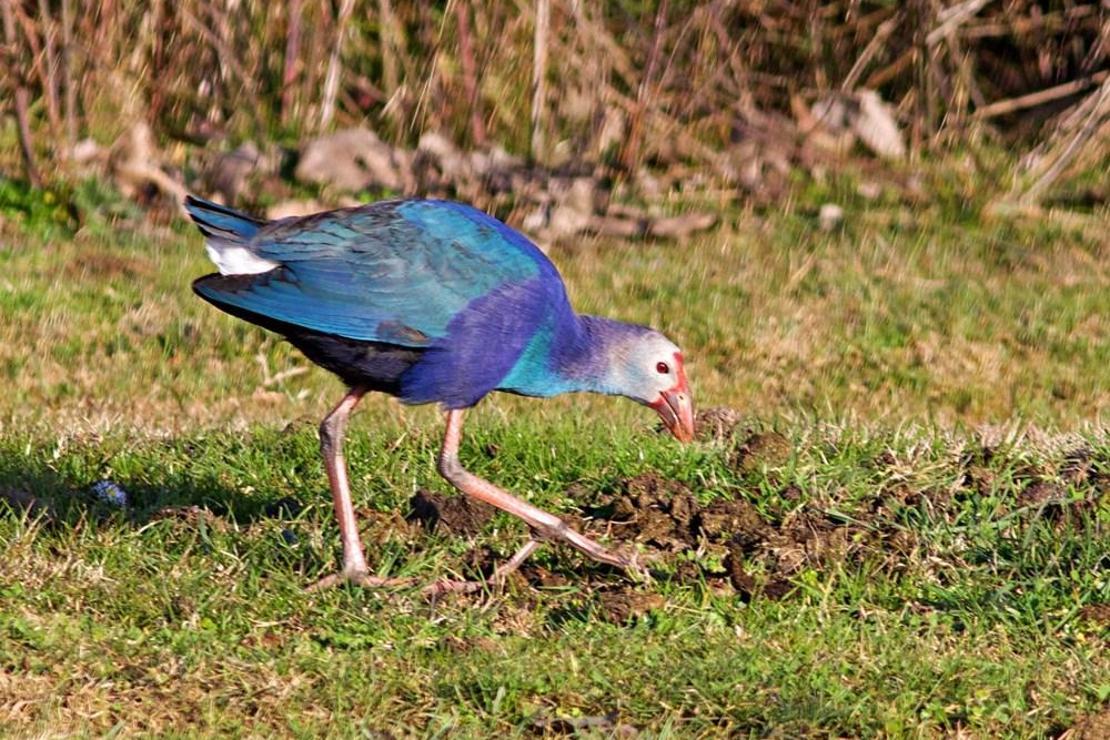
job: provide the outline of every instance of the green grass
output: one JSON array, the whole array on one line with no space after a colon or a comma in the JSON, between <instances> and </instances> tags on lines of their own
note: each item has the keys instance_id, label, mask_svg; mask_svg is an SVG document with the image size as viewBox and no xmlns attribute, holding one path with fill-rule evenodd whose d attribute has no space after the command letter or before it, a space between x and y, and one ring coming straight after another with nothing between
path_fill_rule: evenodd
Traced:
<instances>
[{"instance_id":1,"label":"green grass","mask_svg":"<svg viewBox=\"0 0 1110 740\"><path fill-rule=\"evenodd\" d=\"M1110 702L1109 629L1098 605L1110 602L1110 343L1110 247L1096 235L1062 226L984 223L947 205L901 215L894 206L850 202L845 229L830 235L817 230L811 209L787 205L781 215L733 214L721 229L684 244L590 241L553 252L580 309L655 324L684 346L699 404L739 408L741 423L732 435L683 447L656 433L649 411L615 398L489 399L470 415L462 458L472 469L546 508L576 516L645 472L678 482L702 505L745 500L776 527L811 516L848 537L841 550L802 552L783 599L738 594L725 575L726 546L710 539L661 560L652 584L634 585L549 545L535 559L564 584L538 588L516 580L505 593L427 601L414 592L343 589L307 594L302 587L335 568L338 548L314 427L342 388L274 337L218 313L189 294L189 280L208 271L199 239L184 229L138 234L86 228L70 238L7 225L0 251L0 619L0 725L13 734L318 734L521 735L553 728L552 721L613 716L599 736L624 723L654 735L1046 735L1060 732ZM475 537L427 532L400 519L417 489L447 490L433 468L442 425L435 411L369 398L352 423L348 460L372 568L424 580L474 573L474 557L510 553L527 533L505 515L492 518ZM88 489L102 478L119 482L131 496L126 511L98 502ZM774 578L775 547L797 553L799 544L771 543L744 564L760 579ZM749 434L773 431L786 439L786 454L752 455ZM618 615L611 598L635 603Z\"/></svg>"}]
</instances>

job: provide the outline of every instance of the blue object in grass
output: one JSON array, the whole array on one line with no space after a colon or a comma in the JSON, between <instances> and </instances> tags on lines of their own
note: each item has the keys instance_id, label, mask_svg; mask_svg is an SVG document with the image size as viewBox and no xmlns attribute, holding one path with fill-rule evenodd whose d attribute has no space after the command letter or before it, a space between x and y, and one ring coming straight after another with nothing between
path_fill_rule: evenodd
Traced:
<instances>
[{"instance_id":1,"label":"blue object in grass","mask_svg":"<svg viewBox=\"0 0 1110 740\"><path fill-rule=\"evenodd\" d=\"M99 481L91 487L92 493L97 500L108 504L117 508L126 508L128 505L128 495L125 489L117 483L106 479Z\"/></svg>"}]
</instances>

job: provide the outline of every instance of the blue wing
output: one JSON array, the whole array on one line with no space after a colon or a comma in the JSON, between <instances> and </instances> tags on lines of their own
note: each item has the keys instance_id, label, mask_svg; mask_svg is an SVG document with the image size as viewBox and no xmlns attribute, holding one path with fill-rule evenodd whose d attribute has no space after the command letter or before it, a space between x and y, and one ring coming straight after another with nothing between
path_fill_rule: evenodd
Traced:
<instances>
[{"instance_id":1,"label":"blue wing","mask_svg":"<svg viewBox=\"0 0 1110 740\"><path fill-rule=\"evenodd\" d=\"M278 263L279 267L252 280L199 282L195 290L210 301L307 329L357 340L384 342L414 347L427 347L446 337L452 321L475 300L515 285L538 285L543 289L510 291L521 302L548 302L551 276L562 286L554 267L530 241L499 221L466 205L440 201L391 201L260 225L244 216L242 245L262 258ZM187 206L202 228L213 222L225 232L234 231L236 212L194 199ZM531 306L521 313L533 315Z\"/></svg>"}]
</instances>

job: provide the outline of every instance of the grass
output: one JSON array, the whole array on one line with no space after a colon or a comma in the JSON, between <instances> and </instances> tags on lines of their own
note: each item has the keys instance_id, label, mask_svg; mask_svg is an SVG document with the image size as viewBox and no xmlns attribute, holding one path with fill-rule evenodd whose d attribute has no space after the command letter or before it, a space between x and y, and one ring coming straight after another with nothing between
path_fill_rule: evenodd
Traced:
<instances>
[{"instance_id":1,"label":"grass","mask_svg":"<svg viewBox=\"0 0 1110 740\"><path fill-rule=\"evenodd\" d=\"M705 535L670 549L642 536L639 548L660 554L655 583L635 585L550 545L536 555L536 567L504 593L426 601L414 593L343 589L307 594L302 587L334 568L338 548L314 428L342 388L272 336L222 315L190 295L188 282L208 270L198 238L182 227L143 233L87 229L69 237L8 224L0 254L0 539L0 724L15 734L322 734L517 735L575 728L601 737L631 726L654 735L1050 735L1106 710L1110 695L1106 605L1110 600L1109 277L1106 240L1070 226L984 222L945 203L903 213L894 205L850 200L843 230L822 233L808 204L831 193L815 193L775 214L734 213L719 230L685 244L591 241L552 252L580 309L655 324L684 346L699 404L740 409L735 430L682 448L657 433L645 410L620 400L580 397L543 401L493 396L470 415L463 458L476 471L545 507L571 515L599 512L646 475L668 482L705 512L730 501L752 506L767 528L758 546L741 552L724 537ZM499 514L470 536L415 526L402 519L416 490L447 490L433 470L441 425L435 410L370 399L353 421L348 456L370 561L379 572L427 579L475 572L476 562L511 552L526 532ZM106 478L128 491L124 510L100 501L89 489ZM738 562L761 585L748 592L729 573Z\"/></svg>"}]
</instances>

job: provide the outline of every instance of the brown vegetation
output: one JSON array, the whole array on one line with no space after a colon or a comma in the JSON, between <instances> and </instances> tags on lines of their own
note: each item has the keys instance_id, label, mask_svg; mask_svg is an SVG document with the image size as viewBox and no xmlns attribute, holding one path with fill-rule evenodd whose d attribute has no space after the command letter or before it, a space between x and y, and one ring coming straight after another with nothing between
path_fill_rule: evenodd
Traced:
<instances>
[{"instance_id":1,"label":"brown vegetation","mask_svg":"<svg viewBox=\"0 0 1110 740\"><path fill-rule=\"evenodd\" d=\"M411 152L423 132L436 132L456 146L480 148L489 158L508 149L548 168L589 176L598 182L631 178L646 201L675 187L711 183L744 195L774 199L790 166L813 167L841 156L855 144L886 160L987 140L1041 143L1016 172L1010 199L1033 203L1071 166L1105 156L1110 106L1107 54L1110 24L1105 3L1034 0L885 3L854 0L810 2L736 0L691 4L488 3L406 4L366 0L217 3L210 0L141 3L94 0L4 0L5 95L16 118L25 176L37 185L48 161L77 167L82 134L104 141L151 131L155 144L147 161L117 157L116 177L133 189L138 180L177 198L184 178L192 188L222 193L187 175L209 167L189 144L227 150L244 141L299 143L330 128L369 127L392 147ZM664 225L597 209L584 215L602 220L573 227L609 233L681 233L686 225ZM513 210L463 178L447 183L457 196ZM399 178L369 184L405 192L422 192L426 185L403 166ZM235 190L229 196L273 203L284 191ZM260 157L272 173L283 170L281 151L264 145ZM548 197L529 201L544 208L544 229L558 220Z\"/></svg>"}]
</instances>

